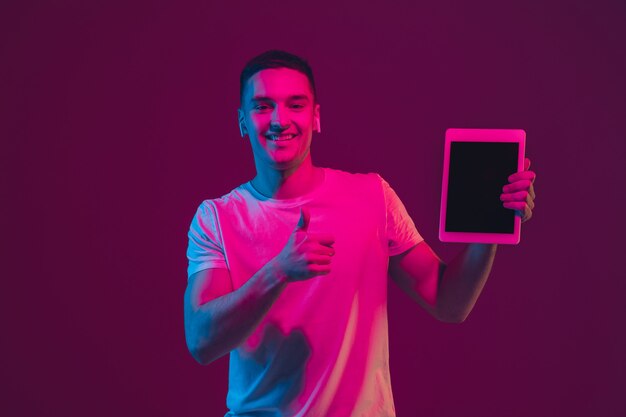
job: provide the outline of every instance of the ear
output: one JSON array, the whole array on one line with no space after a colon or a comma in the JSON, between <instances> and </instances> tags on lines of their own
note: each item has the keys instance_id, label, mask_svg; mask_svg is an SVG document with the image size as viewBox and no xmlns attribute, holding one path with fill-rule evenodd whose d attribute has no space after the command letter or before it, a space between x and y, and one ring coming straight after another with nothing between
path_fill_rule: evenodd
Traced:
<instances>
[{"instance_id":1,"label":"ear","mask_svg":"<svg viewBox=\"0 0 626 417\"><path fill-rule=\"evenodd\" d=\"M318 104L315 105L314 114L314 129L319 133L321 133L320 119L320 105Z\"/></svg>"},{"instance_id":2,"label":"ear","mask_svg":"<svg viewBox=\"0 0 626 417\"><path fill-rule=\"evenodd\" d=\"M241 137L244 138L247 133L247 129L245 125L245 117L243 111L240 109L238 109L238 123Z\"/></svg>"}]
</instances>

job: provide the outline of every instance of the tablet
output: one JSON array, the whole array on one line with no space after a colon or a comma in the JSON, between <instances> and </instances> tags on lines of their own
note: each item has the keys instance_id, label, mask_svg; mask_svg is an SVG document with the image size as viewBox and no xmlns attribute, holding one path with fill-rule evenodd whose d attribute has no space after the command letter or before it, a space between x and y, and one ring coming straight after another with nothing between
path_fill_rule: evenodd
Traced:
<instances>
[{"instance_id":1,"label":"tablet","mask_svg":"<svg viewBox=\"0 0 626 417\"><path fill-rule=\"evenodd\" d=\"M439 235L440 240L446 242L461 242L515 244L520 242L521 218L515 215L515 210L505 208L500 198L503 186L509 183L508 178L511 174L524 170L525 130L491 129L448 129L446 133L440 214Z\"/></svg>"}]
</instances>

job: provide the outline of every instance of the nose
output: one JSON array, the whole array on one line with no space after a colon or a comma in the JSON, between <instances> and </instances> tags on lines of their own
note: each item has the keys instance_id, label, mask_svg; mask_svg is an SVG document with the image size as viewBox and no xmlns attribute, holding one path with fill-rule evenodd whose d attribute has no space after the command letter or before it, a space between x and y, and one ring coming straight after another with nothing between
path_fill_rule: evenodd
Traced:
<instances>
[{"instance_id":1,"label":"nose","mask_svg":"<svg viewBox=\"0 0 626 417\"><path fill-rule=\"evenodd\" d=\"M290 126L289 123L289 119L286 111L282 108L283 107L279 105L274 108L270 122L270 128L273 130L277 130L281 131L286 129Z\"/></svg>"}]
</instances>

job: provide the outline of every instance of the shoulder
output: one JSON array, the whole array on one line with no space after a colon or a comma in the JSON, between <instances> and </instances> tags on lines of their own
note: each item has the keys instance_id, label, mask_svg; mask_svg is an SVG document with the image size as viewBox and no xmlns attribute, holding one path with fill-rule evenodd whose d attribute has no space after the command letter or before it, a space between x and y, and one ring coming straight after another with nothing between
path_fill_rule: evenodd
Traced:
<instances>
[{"instance_id":1,"label":"shoulder","mask_svg":"<svg viewBox=\"0 0 626 417\"><path fill-rule=\"evenodd\" d=\"M384 189L384 181L380 174L375 172L361 173L357 173L341 170L328 168L327 174L329 179L328 184L333 191L333 195L340 196L344 199L360 201L365 201L369 204L375 201L384 201L385 190Z\"/></svg>"},{"instance_id":2,"label":"shoulder","mask_svg":"<svg viewBox=\"0 0 626 417\"><path fill-rule=\"evenodd\" d=\"M219 228L220 218L228 214L240 211L250 201L250 193L247 188L245 183L218 197L205 199L198 205L192 221L192 228L196 225L204 229L208 228L215 229Z\"/></svg>"},{"instance_id":3,"label":"shoulder","mask_svg":"<svg viewBox=\"0 0 626 417\"><path fill-rule=\"evenodd\" d=\"M380 188L385 180L377 172L357 173L331 168L326 168L327 175L334 181L343 184L357 186Z\"/></svg>"},{"instance_id":4,"label":"shoulder","mask_svg":"<svg viewBox=\"0 0 626 417\"><path fill-rule=\"evenodd\" d=\"M244 183L224 194L218 197L205 199L198 205L198 213L210 213L227 209L231 206L236 206L246 202L250 197L249 187L248 183Z\"/></svg>"},{"instance_id":5,"label":"shoulder","mask_svg":"<svg viewBox=\"0 0 626 417\"><path fill-rule=\"evenodd\" d=\"M370 201L378 200L383 201L387 208L393 208L401 204L399 196L390 184L382 175L376 172L360 173L355 173L328 168L331 170L332 176L338 179L336 184L346 193L351 194L359 198L364 198Z\"/></svg>"}]
</instances>

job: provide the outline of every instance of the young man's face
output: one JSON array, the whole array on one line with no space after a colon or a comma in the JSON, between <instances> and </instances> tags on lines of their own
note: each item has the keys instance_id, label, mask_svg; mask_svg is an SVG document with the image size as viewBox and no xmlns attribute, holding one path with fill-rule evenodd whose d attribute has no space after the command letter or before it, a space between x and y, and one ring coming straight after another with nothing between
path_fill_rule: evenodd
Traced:
<instances>
[{"instance_id":1,"label":"young man's face","mask_svg":"<svg viewBox=\"0 0 626 417\"><path fill-rule=\"evenodd\" d=\"M248 133L255 159L259 163L266 164L274 169L285 170L299 166L309 153L313 130L319 125L319 105L315 104L308 78L300 72L287 68L260 70L249 79L245 87L239 115L239 121L243 133Z\"/></svg>"}]
</instances>

